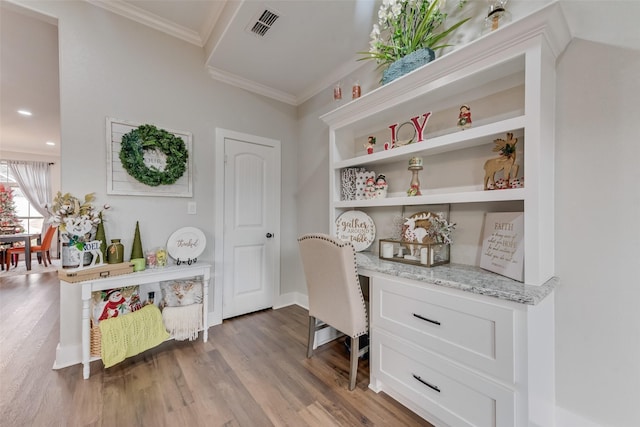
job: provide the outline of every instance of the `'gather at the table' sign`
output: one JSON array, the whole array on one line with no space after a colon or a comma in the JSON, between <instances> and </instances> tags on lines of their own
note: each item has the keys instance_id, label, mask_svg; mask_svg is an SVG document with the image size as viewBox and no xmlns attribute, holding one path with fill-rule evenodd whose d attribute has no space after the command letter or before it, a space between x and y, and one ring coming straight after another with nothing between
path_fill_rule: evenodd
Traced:
<instances>
[{"instance_id":1,"label":"'gather at the table' sign","mask_svg":"<svg viewBox=\"0 0 640 427\"><path fill-rule=\"evenodd\" d=\"M336 231L337 237L341 240L347 241L352 243L356 251L361 251L369 247L375 238L375 225L370 217L362 211L349 211L342 214L336 221Z\"/></svg>"}]
</instances>

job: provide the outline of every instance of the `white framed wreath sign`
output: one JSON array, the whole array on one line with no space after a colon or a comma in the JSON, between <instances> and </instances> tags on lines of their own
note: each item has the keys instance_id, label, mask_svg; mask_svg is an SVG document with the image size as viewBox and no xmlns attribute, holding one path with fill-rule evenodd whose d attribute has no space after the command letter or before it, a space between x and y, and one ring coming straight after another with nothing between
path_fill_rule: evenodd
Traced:
<instances>
[{"instance_id":1,"label":"white framed wreath sign","mask_svg":"<svg viewBox=\"0 0 640 427\"><path fill-rule=\"evenodd\" d=\"M107 168L107 194L122 195L192 197L192 134L188 132L165 129L149 124L140 124L106 117Z\"/></svg>"}]
</instances>

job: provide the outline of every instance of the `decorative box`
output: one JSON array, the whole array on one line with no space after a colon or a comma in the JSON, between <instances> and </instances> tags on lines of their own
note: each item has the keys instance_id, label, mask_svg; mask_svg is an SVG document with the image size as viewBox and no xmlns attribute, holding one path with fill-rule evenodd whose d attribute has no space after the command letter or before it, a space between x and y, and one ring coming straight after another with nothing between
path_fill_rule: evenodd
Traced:
<instances>
[{"instance_id":1,"label":"decorative box","mask_svg":"<svg viewBox=\"0 0 640 427\"><path fill-rule=\"evenodd\" d=\"M92 268L74 269L58 269L58 278L61 280L72 283L109 277L119 275L133 273L133 264L129 262L122 262L124 263L112 264L103 264Z\"/></svg>"},{"instance_id":2,"label":"decorative box","mask_svg":"<svg viewBox=\"0 0 640 427\"><path fill-rule=\"evenodd\" d=\"M341 200L345 201L352 200L356 200L357 182L357 172L363 172L365 168L346 168L341 170Z\"/></svg>"},{"instance_id":3,"label":"decorative box","mask_svg":"<svg viewBox=\"0 0 640 427\"><path fill-rule=\"evenodd\" d=\"M379 239L379 258L386 260L427 267L432 267L450 263L450 244L440 243L425 243L409 242L391 239Z\"/></svg>"}]
</instances>

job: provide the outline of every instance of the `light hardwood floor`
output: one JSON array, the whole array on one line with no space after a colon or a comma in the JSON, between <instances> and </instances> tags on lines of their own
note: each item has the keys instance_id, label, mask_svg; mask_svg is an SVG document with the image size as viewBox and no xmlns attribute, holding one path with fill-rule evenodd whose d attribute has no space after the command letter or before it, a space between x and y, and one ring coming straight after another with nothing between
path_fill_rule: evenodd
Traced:
<instances>
[{"instance_id":1,"label":"light hardwood floor","mask_svg":"<svg viewBox=\"0 0 640 427\"><path fill-rule=\"evenodd\" d=\"M81 364L60 370L52 370L59 333L59 300L58 281L55 272L4 278L0 274L0 426L329 426L430 426L426 422L383 393L377 394L368 389L368 361L361 361L356 391L348 392L348 358L342 342L334 342L317 349L313 358L306 359L307 311L297 306L259 312L227 320L221 325L209 328L209 342L167 342L106 370L100 361L92 362L90 379L82 380Z\"/></svg>"}]
</instances>

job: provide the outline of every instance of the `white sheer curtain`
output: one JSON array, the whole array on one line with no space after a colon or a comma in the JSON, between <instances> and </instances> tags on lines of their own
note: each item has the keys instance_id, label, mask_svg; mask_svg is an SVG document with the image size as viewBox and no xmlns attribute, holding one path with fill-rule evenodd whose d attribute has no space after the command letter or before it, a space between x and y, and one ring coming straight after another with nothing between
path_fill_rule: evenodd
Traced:
<instances>
[{"instance_id":1,"label":"white sheer curtain","mask_svg":"<svg viewBox=\"0 0 640 427\"><path fill-rule=\"evenodd\" d=\"M45 206L51 204L51 193L50 164L46 162L18 161L9 160L7 162L12 174L27 199L33 208L43 215L45 223L49 216Z\"/></svg>"}]
</instances>

